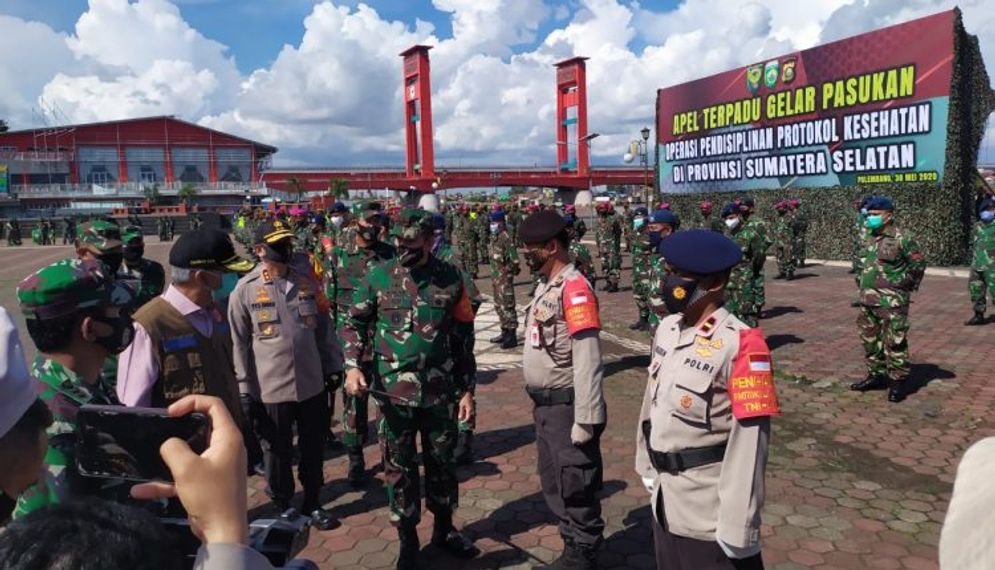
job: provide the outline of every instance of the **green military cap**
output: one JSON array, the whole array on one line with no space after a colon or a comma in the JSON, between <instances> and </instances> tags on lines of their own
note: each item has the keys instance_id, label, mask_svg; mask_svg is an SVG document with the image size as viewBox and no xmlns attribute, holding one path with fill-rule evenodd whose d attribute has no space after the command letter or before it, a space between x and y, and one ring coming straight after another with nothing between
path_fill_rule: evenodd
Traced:
<instances>
[{"instance_id":1,"label":"green military cap","mask_svg":"<svg viewBox=\"0 0 995 570\"><path fill-rule=\"evenodd\" d=\"M123 229L121 233L122 239L121 241L125 244L135 239L143 239L143 231L141 227L136 225L129 225Z\"/></svg>"},{"instance_id":2,"label":"green military cap","mask_svg":"<svg viewBox=\"0 0 995 570\"><path fill-rule=\"evenodd\" d=\"M98 252L102 253L122 246L122 237L120 229L116 224L101 220L95 220L82 225L77 240L77 246L88 246Z\"/></svg>"},{"instance_id":3,"label":"green military cap","mask_svg":"<svg viewBox=\"0 0 995 570\"><path fill-rule=\"evenodd\" d=\"M351 207L350 212L354 217L362 219L367 219L371 217L380 215L382 212L382 203L374 201L361 200L353 203Z\"/></svg>"},{"instance_id":4,"label":"green military cap","mask_svg":"<svg viewBox=\"0 0 995 570\"><path fill-rule=\"evenodd\" d=\"M46 320L67 316L81 310L109 305L124 306L132 303L133 295L129 289L115 280L113 275L108 274L102 263L92 260L64 259L41 269L21 281L17 287L16 294L20 306L25 318Z\"/></svg>"},{"instance_id":5,"label":"green military cap","mask_svg":"<svg viewBox=\"0 0 995 570\"><path fill-rule=\"evenodd\" d=\"M431 233L435 230L430 213L422 209L406 208L401 211L396 222L392 228L392 234L401 239L414 239L426 233Z\"/></svg>"}]
</instances>

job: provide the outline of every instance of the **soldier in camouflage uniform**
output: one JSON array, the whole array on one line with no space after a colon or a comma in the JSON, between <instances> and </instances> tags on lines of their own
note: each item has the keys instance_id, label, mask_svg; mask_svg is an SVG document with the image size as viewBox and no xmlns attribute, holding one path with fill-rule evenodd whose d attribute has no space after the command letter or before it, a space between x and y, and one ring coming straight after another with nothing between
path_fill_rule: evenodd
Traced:
<instances>
[{"instance_id":1,"label":"soldier in camouflage uniform","mask_svg":"<svg viewBox=\"0 0 995 570\"><path fill-rule=\"evenodd\" d=\"M638 320L629 326L629 330L650 330L649 315L649 281L652 258L655 253L650 244L650 238L647 233L648 212L646 207L638 206L632 210L633 217L632 226L635 232L630 241L632 248L632 287L634 300L638 310Z\"/></svg>"},{"instance_id":2,"label":"soldier in camouflage uniform","mask_svg":"<svg viewBox=\"0 0 995 570\"><path fill-rule=\"evenodd\" d=\"M75 241L76 237L76 221L74 217L68 216L63 218L62 235L62 245L66 245Z\"/></svg>"},{"instance_id":3,"label":"soldier in camouflage uniform","mask_svg":"<svg viewBox=\"0 0 995 570\"><path fill-rule=\"evenodd\" d=\"M479 259L479 237L477 229L477 212L464 207L465 214L461 226L461 235L459 235L459 249L460 257L464 264L465 271L469 274L472 279L477 279Z\"/></svg>"},{"instance_id":4,"label":"soldier in camouflage uniform","mask_svg":"<svg viewBox=\"0 0 995 570\"><path fill-rule=\"evenodd\" d=\"M462 268L461 262L453 247L444 237L444 227L445 219L436 213L431 219L433 225L434 243L431 252L433 256L440 260L454 265L460 269L464 279L469 280L469 276ZM468 465L474 462L473 444L476 414L474 413L468 420L459 420L457 424L458 437L453 456L456 464L461 465ZM479 297L473 300L473 310L476 315L481 303ZM472 352L475 339L469 339L469 348Z\"/></svg>"},{"instance_id":5,"label":"soldier in camouflage uniform","mask_svg":"<svg viewBox=\"0 0 995 570\"><path fill-rule=\"evenodd\" d=\"M777 217L773 227L774 249L778 270L778 274L773 278L792 280L796 269L797 256L795 252L794 221L790 211L790 207L787 201L779 201L775 206Z\"/></svg>"},{"instance_id":6,"label":"soldier in camouflage uniform","mask_svg":"<svg viewBox=\"0 0 995 570\"><path fill-rule=\"evenodd\" d=\"M894 206L890 199L878 195L867 202L868 214L866 224L869 231L861 263L860 284L861 313L857 321L869 374L865 380L853 383L849 388L860 392L889 387L888 397L889 402L900 402L908 396L909 352L907 335L909 329L908 314L911 293L917 290L924 274L927 262L916 241L909 235L896 227L893 217Z\"/></svg>"},{"instance_id":7,"label":"soldier in camouflage uniform","mask_svg":"<svg viewBox=\"0 0 995 570\"><path fill-rule=\"evenodd\" d=\"M365 275L375 266L394 258L397 250L391 245L378 239L382 223L380 209L371 204L361 202L356 205L355 229L349 233L353 242L335 246L328 257L326 268L326 296L332 301L333 321L338 334L342 334L355 291L361 287ZM366 481L365 464L363 448L368 438L368 397L365 393L355 396L343 392L343 405L342 424L344 435L343 440L349 460L348 481L355 487L361 487ZM374 371L373 351L367 346L367 352L360 356L358 363L367 377L373 377ZM328 386L334 411L334 401L341 379L337 377L335 385Z\"/></svg>"},{"instance_id":8,"label":"soldier in camouflage uniform","mask_svg":"<svg viewBox=\"0 0 995 570\"><path fill-rule=\"evenodd\" d=\"M729 237L739 246L742 253L742 259L731 271L726 288L726 298L725 307L750 327L757 327L757 306L755 287L756 265L764 263L764 241L757 232L755 227L744 223L740 205L734 202L726 205L722 210L721 215L726 225Z\"/></svg>"},{"instance_id":9,"label":"soldier in camouflage uniform","mask_svg":"<svg viewBox=\"0 0 995 570\"><path fill-rule=\"evenodd\" d=\"M518 236L519 228L524 218L517 203L510 205L510 207L506 218L509 234L515 247L522 246Z\"/></svg>"},{"instance_id":10,"label":"soldier in camouflage uniform","mask_svg":"<svg viewBox=\"0 0 995 570\"><path fill-rule=\"evenodd\" d=\"M598 216L596 228L596 240L598 247L598 252L602 270L606 283L603 290L610 292L617 292L621 271L621 238L622 230L618 217L615 213L613 205L609 202L599 202L596 207Z\"/></svg>"},{"instance_id":11,"label":"soldier in camouflage uniform","mask_svg":"<svg viewBox=\"0 0 995 570\"><path fill-rule=\"evenodd\" d=\"M95 220L84 224L75 243L77 257L86 260L96 260L102 262L107 268L108 275L114 276L120 268L123 260L123 244L120 229L117 225L103 220Z\"/></svg>"},{"instance_id":12,"label":"soldier in camouflage uniform","mask_svg":"<svg viewBox=\"0 0 995 570\"><path fill-rule=\"evenodd\" d=\"M490 230L490 222L489 213L485 205L479 203L477 206L476 230L478 243L478 259L481 263L489 257Z\"/></svg>"},{"instance_id":13,"label":"soldier in camouflage uniform","mask_svg":"<svg viewBox=\"0 0 995 570\"><path fill-rule=\"evenodd\" d=\"M968 286L974 312L974 316L964 324L971 326L981 325L985 323L986 295L991 295L995 303L995 221L995 198L989 197L982 201L978 208L979 220L975 226L972 236L972 248L973 252L971 270Z\"/></svg>"},{"instance_id":14,"label":"soldier in camouflage uniform","mask_svg":"<svg viewBox=\"0 0 995 570\"><path fill-rule=\"evenodd\" d=\"M801 202L797 199L790 199L787 203L789 208L789 212L793 220L792 227L793 249L795 260L795 266L798 268L804 267L807 254L807 241L808 219L807 214L801 208Z\"/></svg>"},{"instance_id":15,"label":"soldier in camouflage uniform","mask_svg":"<svg viewBox=\"0 0 995 570\"><path fill-rule=\"evenodd\" d=\"M502 210L491 212L489 229L491 233L490 252L490 265L492 276L494 303L499 318L501 333L489 341L498 344L503 350L517 347L517 328L518 322L514 289L514 279L520 272L517 250L506 228L506 215Z\"/></svg>"},{"instance_id":16,"label":"soldier in camouflage uniform","mask_svg":"<svg viewBox=\"0 0 995 570\"><path fill-rule=\"evenodd\" d=\"M754 261L752 278L753 282L753 301L754 305L749 311L759 319L766 301L765 292L765 280L764 269L767 252L773 242L772 233L767 223L755 216L755 204L753 198L745 197L739 201L745 227L757 236L759 250Z\"/></svg>"},{"instance_id":17,"label":"soldier in camouflage uniform","mask_svg":"<svg viewBox=\"0 0 995 570\"><path fill-rule=\"evenodd\" d=\"M650 331L654 334L661 319L667 315L666 304L663 295L664 284L669 274L666 260L660 253L660 243L680 228L680 221L677 215L668 210L657 210L652 215L647 229L650 237L650 245L653 250L648 283L648 298Z\"/></svg>"},{"instance_id":18,"label":"soldier in camouflage uniform","mask_svg":"<svg viewBox=\"0 0 995 570\"><path fill-rule=\"evenodd\" d=\"M66 259L52 264L27 277L18 285L16 295L26 321L27 329L39 352L31 367L41 399L49 406L55 421L48 429L49 447L45 457L45 470L38 482L19 497L15 518L54 504L103 492L104 480L81 477L76 468L76 412L84 404L111 404L98 388L97 381L106 357L120 353L132 341L133 329L129 306L133 299L126 287L116 282L101 263L92 260ZM73 362L71 368L62 362Z\"/></svg>"},{"instance_id":19,"label":"soldier in camouflage uniform","mask_svg":"<svg viewBox=\"0 0 995 570\"><path fill-rule=\"evenodd\" d=\"M859 274L861 270L860 266L863 246L867 239L868 232L865 222L866 214L867 216L866 204L870 197L865 197L854 201L854 208L853 221L854 229L851 235L852 239L851 264L850 274L855 274L854 278L859 289ZM858 302L853 306L859 306Z\"/></svg>"},{"instance_id":20,"label":"soldier in camouflage uniform","mask_svg":"<svg viewBox=\"0 0 995 570\"><path fill-rule=\"evenodd\" d=\"M136 295L134 306L136 310L155 297L161 295L165 287L165 274L163 266L158 262L144 258L144 241L141 227L132 225L125 228L122 233L124 263L119 268L117 272L117 279L130 284Z\"/></svg>"},{"instance_id":21,"label":"soldier in camouflage uniform","mask_svg":"<svg viewBox=\"0 0 995 570\"><path fill-rule=\"evenodd\" d=\"M569 260L582 274L587 279L592 290L594 290L597 277L596 270L593 257L588 247L581 242L582 233L578 227L578 224L583 225L583 221L579 219L574 215L571 214L564 217L567 224L567 229L570 239L570 244L568 250Z\"/></svg>"},{"instance_id":22,"label":"soldier in camouflage uniform","mask_svg":"<svg viewBox=\"0 0 995 570\"><path fill-rule=\"evenodd\" d=\"M21 231L19 221L15 218L5 221L6 238L8 246L19 246L22 244Z\"/></svg>"},{"instance_id":23,"label":"soldier in camouflage uniform","mask_svg":"<svg viewBox=\"0 0 995 570\"><path fill-rule=\"evenodd\" d=\"M704 229L713 231L724 234L725 226L721 217L713 216L714 203L709 200L704 200L699 205L700 218L696 227L700 229Z\"/></svg>"},{"instance_id":24,"label":"soldier in camouflage uniform","mask_svg":"<svg viewBox=\"0 0 995 570\"><path fill-rule=\"evenodd\" d=\"M624 239L624 247L626 252L632 253L635 230L633 226L634 218L634 210L630 207L630 203L626 201L623 206L622 219L621 218L622 235Z\"/></svg>"},{"instance_id":25,"label":"soldier in camouflage uniform","mask_svg":"<svg viewBox=\"0 0 995 570\"><path fill-rule=\"evenodd\" d=\"M452 525L452 514L458 503L458 481L452 456L458 420L468 420L474 414L475 364L472 348L475 288L456 267L431 256L433 225L426 211L408 209L403 212L395 229L399 247L398 257L372 267L357 290L341 335L345 343L346 390L355 396L374 388L380 414L378 430L384 462L386 487L392 522L398 526L400 541L399 569L418 568L419 537L415 528L421 517L420 478L417 460L417 439L421 439L427 507L435 516L432 544L460 557L472 558L480 551ZM366 377L361 368L362 356L369 351L374 352L375 374Z\"/></svg>"}]
</instances>

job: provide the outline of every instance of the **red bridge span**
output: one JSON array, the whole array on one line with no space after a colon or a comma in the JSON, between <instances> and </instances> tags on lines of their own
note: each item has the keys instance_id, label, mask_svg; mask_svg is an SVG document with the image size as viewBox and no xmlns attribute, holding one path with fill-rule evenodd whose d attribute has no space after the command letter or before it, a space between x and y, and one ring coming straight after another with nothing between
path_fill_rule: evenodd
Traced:
<instances>
[{"instance_id":1,"label":"red bridge span","mask_svg":"<svg viewBox=\"0 0 995 570\"><path fill-rule=\"evenodd\" d=\"M556 168L502 167L437 167L434 161L429 46L416 45L400 54L403 60L405 127L405 168L330 167L326 168L276 168L267 170L262 176L268 187L287 192L316 192L328 190L332 180L345 180L349 189L387 189L427 193L449 189L519 186L534 186L579 190L604 185L652 185L654 179L641 167L595 168L590 165L589 142L597 134L588 133L586 74L586 58L577 57L556 63Z\"/></svg>"}]
</instances>

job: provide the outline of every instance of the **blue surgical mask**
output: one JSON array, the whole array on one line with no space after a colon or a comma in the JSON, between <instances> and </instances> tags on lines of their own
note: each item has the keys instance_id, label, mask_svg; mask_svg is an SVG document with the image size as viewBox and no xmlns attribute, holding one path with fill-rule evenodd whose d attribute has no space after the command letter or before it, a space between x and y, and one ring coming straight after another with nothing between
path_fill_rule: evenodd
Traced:
<instances>
[{"instance_id":1,"label":"blue surgical mask","mask_svg":"<svg viewBox=\"0 0 995 570\"><path fill-rule=\"evenodd\" d=\"M633 220L633 225L635 230L639 230L646 223L646 219L641 217L638 217Z\"/></svg>"},{"instance_id":2,"label":"blue surgical mask","mask_svg":"<svg viewBox=\"0 0 995 570\"><path fill-rule=\"evenodd\" d=\"M870 230L874 230L878 229L884 225L884 220L883 216L879 215L868 215L865 221L866 225Z\"/></svg>"},{"instance_id":3,"label":"blue surgical mask","mask_svg":"<svg viewBox=\"0 0 995 570\"><path fill-rule=\"evenodd\" d=\"M215 300L229 298L240 278L239 274L235 273L226 272L222 274L222 280L221 287L212 293Z\"/></svg>"},{"instance_id":4,"label":"blue surgical mask","mask_svg":"<svg viewBox=\"0 0 995 570\"><path fill-rule=\"evenodd\" d=\"M981 221L988 223L992 222L995 218L995 211L987 210L980 213L980 217Z\"/></svg>"}]
</instances>

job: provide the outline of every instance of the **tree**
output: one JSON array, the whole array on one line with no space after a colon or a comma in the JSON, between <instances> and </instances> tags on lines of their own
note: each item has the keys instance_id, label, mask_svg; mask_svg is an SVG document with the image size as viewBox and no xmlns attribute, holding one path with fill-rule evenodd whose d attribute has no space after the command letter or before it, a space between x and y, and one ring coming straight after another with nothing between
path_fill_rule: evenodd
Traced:
<instances>
[{"instance_id":1,"label":"tree","mask_svg":"<svg viewBox=\"0 0 995 570\"><path fill-rule=\"evenodd\" d=\"M159 190L159 184L154 184L151 186L143 186L143 193L146 199L151 206L155 206L159 204L161 200L161 196Z\"/></svg>"},{"instance_id":2,"label":"tree","mask_svg":"<svg viewBox=\"0 0 995 570\"><path fill-rule=\"evenodd\" d=\"M5 119L0 119L0 133L3 133L9 131L9 126Z\"/></svg>"},{"instance_id":3,"label":"tree","mask_svg":"<svg viewBox=\"0 0 995 570\"><path fill-rule=\"evenodd\" d=\"M329 179L327 192L331 196L337 199L342 200L348 199L349 195L348 180L344 179Z\"/></svg>"},{"instance_id":4,"label":"tree","mask_svg":"<svg viewBox=\"0 0 995 570\"><path fill-rule=\"evenodd\" d=\"M196 187L193 184L185 183L178 192L177 197L181 202L188 203L197 193Z\"/></svg>"},{"instance_id":5,"label":"tree","mask_svg":"<svg viewBox=\"0 0 995 570\"><path fill-rule=\"evenodd\" d=\"M287 181L287 192L292 193L298 194L302 194L305 190L304 183L300 178L296 177L290 177Z\"/></svg>"}]
</instances>

